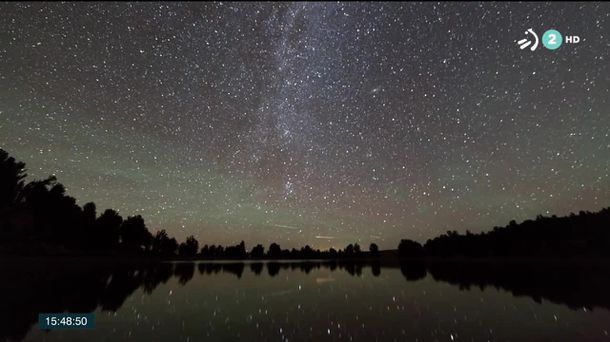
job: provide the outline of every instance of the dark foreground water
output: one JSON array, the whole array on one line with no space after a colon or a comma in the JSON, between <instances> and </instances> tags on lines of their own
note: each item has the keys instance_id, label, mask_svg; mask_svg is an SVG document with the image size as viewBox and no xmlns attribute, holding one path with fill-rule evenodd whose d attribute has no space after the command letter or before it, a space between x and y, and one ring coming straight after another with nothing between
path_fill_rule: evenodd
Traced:
<instances>
[{"instance_id":1,"label":"dark foreground water","mask_svg":"<svg viewBox=\"0 0 610 342\"><path fill-rule=\"evenodd\" d=\"M382 264L320 262L300 263L170 263L142 266L67 263L37 264L4 262L0 266L3 277L0 286L0 340L61 341L315 341L335 340L356 341L548 341L610 341L610 268L603 264L519 263L424 263ZM96 329L77 331L40 331L37 325L38 312L95 312Z\"/></svg>"}]
</instances>

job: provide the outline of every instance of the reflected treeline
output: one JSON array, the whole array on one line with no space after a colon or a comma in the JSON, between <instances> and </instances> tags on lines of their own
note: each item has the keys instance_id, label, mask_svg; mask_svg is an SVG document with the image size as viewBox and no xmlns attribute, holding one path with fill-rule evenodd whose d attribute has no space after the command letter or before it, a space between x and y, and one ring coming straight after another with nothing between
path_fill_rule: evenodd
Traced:
<instances>
[{"instance_id":1,"label":"reflected treeline","mask_svg":"<svg viewBox=\"0 0 610 342\"><path fill-rule=\"evenodd\" d=\"M239 279L241 278L245 268L245 264L242 262L235 262L231 263L199 263L197 267L201 275L207 274L206 275L222 273L226 273L235 275ZM261 267L262 270L262 264Z\"/></svg>"},{"instance_id":2,"label":"reflected treeline","mask_svg":"<svg viewBox=\"0 0 610 342\"><path fill-rule=\"evenodd\" d=\"M271 261L266 263L268 274L271 276L277 276L281 270L294 271L298 270L307 274L308 274L313 270L318 270L324 268L332 271L339 270L344 270L352 276L358 276L362 275L364 266L370 264L363 260L327 260L323 261L314 261L292 262L285 262Z\"/></svg>"},{"instance_id":3,"label":"reflected treeline","mask_svg":"<svg viewBox=\"0 0 610 342\"><path fill-rule=\"evenodd\" d=\"M469 290L473 287L477 287L483 290L488 287L507 291L517 297L524 296L532 298L536 302L540 303L544 300L564 305L574 310L585 308L591 310L598 308L610 309L610 294L607 290L610 286L610 265L606 262L560 261L550 261L542 262L520 261L491 262L487 261L430 261L426 262L421 259L414 259L400 263L400 270L407 281L415 281L423 278L429 273L434 280L448 283L458 286L462 290Z\"/></svg>"},{"instance_id":4,"label":"reflected treeline","mask_svg":"<svg viewBox=\"0 0 610 342\"><path fill-rule=\"evenodd\" d=\"M150 294L160 285L175 277L179 284L184 285L194 279L197 270L199 276L210 276L227 273L241 279L248 268L253 275L276 277L281 273L299 271L308 274L315 270L344 271L353 276L371 275L378 276L389 269L399 269L407 282L424 279L428 273L437 281L443 281L458 286L465 291L474 286L484 289L489 286L508 291L516 296L528 296L538 302L546 300L575 309L593 309L597 307L610 309L610 295L607 290L610 286L610 267L606 264L573 264L515 262L511 263L463 262L426 262L420 259L400 262L396 261L333 260L323 261L289 262L274 261L245 263L239 262L215 263L200 263L180 262L176 263L124 264L119 265L62 263L41 266L17 264L1 265L0 270L7 280L0 283L0 340L22 340L37 321L39 313L52 312L70 312L117 311L136 290L141 288L144 293Z\"/></svg>"},{"instance_id":5,"label":"reflected treeline","mask_svg":"<svg viewBox=\"0 0 610 342\"><path fill-rule=\"evenodd\" d=\"M22 340L31 327L37 323L38 313L71 312L92 312L99 308L103 311L117 311L135 290L141 287L145 293L150 294L160 284L169 280L175 272L172 264L160 263L135 267L126 265L105 265L68 263L56 264L51 263L40 266L22 263L2 264L0 268L4 281L0 282L0 340Z\"/></svg>"},{"instance_id":6,"label":"reflected treeline","mask_svg":"<svg viewBox=\"0 0 610 342\"><path fill-rule=\"evenodd\" d=\"M542 262L538 263L518 262L442 262L430 263L427 267L428 271L435 280L444 281L467 290L474 286L484 289L489 286L505 290L516 296L529 296L539 303L543 300L565 305L572 309L588 309L601 308L610 309L610 294L608 290L610 286L610 266L606 263L564 262Z\"/></svg>"}]
</instances>

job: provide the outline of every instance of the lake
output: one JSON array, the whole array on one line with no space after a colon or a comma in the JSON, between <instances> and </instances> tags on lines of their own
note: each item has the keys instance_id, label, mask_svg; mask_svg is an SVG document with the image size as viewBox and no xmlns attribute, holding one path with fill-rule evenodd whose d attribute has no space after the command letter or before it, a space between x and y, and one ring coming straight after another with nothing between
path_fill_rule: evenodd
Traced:
<instances>
[{"instance_id":1,"label":"lake","mask_svg":"<svg viewBox=\"0 0 610 342\"><path fill-rule=\"evenodd\" d=\"M510 263L434 262L426 264L412 261L403 263L325 262L265 262L167 263L143 265L62 262L39 264L4 262L0 267L4 275L0 290L2 301L0 312L0 339L22 341L240 341L500 341L504 340L527 341L563 340L568 341L595 341L610 340L610 271L605 263ZM91 330L64 330L42 331L37 326L38 314L45 312L95 312L95 328Z\"/></svg>"}]
</instances>

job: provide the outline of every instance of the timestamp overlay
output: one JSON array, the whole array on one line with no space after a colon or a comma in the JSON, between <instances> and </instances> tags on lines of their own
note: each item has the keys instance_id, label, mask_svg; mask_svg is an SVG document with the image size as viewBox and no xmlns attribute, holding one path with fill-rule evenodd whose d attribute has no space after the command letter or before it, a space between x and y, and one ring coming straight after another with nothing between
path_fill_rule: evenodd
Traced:
<instances>
[{"instance_id":1,"label":"timestamp overlay","mask_svg":"<svg viewBox=\"0 0 610 342\"><path fill-rule=\"evenodd\" d=\"M92 313L40 313L38 323L39 328L45 330L70 329L93 329L95 326L95 315Z\"/></svg>"}]
</instances>

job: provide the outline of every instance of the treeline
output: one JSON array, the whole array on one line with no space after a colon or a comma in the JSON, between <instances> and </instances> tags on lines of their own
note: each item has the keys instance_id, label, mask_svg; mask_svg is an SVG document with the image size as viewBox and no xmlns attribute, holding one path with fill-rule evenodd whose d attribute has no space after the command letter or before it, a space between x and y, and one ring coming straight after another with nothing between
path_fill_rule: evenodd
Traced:
<instances>
[{"instance_id":1,"label":"treeline","mask_svg":"<svg viewBox=\"0 0 610 342\"><path fill-rule=\"evenodd\" d=\"M114 209L106 209L98 216L96 205L90 202L80 207L74 198L67 195L65 187L53 176L46 179L26 182L27 175L24 163L17 161L5 151L0 148L0 253L37 255L46 254L94 254L98 255L115 254L119 255L130 254L168 258L237 259L319 258L360 257L364 255L358 244L351 244L342 250L331 249L327 251L314 250L309 246L293 250L281 249L277 243L272 243L267 250L261 245L257 245L248 252L243 241L236 246L205 245L200 249L199 243L194 236L189 236L182 244L162 230L153 235L148 229L142 216L137 215L124 218ZM375 244L370 244L370 255L377 255L378 249Z\"/></svg>"},{"instance_id":2,"label":"treeline","mask_svg":"<svg viewBox=\"0 0 610 342\"><path fill-rule=\"evenodd\" d=\"M235 246L206 245L202 247L194 236L189 236L182 244L162 230L152 235L140 214L124 218L113 209L106 209L99 216L94 202L86 203L82 208L76 204L76 200L65 193L65 187L52 176L46 179L26 182L25 164L17 161L6 152L0 148L0 254L122 254L133 254L166 258L213 259L303 259L376 258L380 256L378 246L373 242L365 253L357 242L337 250L333 248L323 251L307 246L297 249L282 249L278 243L271 243L267 250L260 244L248 251L243 241ZM564 217L539 217L518 224L512 220L507 227L495 227L492 231L476 234L451 231L428 241L423 245L411 240L401 240L397 250L400 257L450 257L454 256L477 257L500 257L515 256L532 257L555 256L610 256L610 207L596 213L582 212Z\"/></svg>"},{"instance_id":3,"label":"treeline","mask_svg":"<svg viewBox=\"0 0 610 342\"><path fill-rule=\"evenodd\" d=\"M314 249L307 245L299 249L282 249L278 243L271 243L266 251L263 245L259 244L255 246L248 252L243 241L239 245L226 247L213 245L204 245L198 255L203 259L244 259L248 258L253 259L323 259L375 257L379 256L378 246L374 243L370 244L368 252L362 251L359 244L350 244L343 249L338 250L333 248L322 251L318 249Z\"/></svg>"},{"instance_id":4,"label":"treeline","mask_svg":"<svg viewBox=\"0 0 610 342\"><path fill-rule=\"evenodd\" d=\"M597 212L580 211L578 215L573 213L564 217L550 216L552 217L539 216L534 220L527 220L519 224L513 220L506 227L494 227L492 231L475 234L468 232L461 234L455 231L448 231L447 233L427 241L423 246L416 242L404 239L399 246L399 253L406 257L421 257L425 256L444 257L572 257L610 257L610 207Z\"/></svg>"},{"instance_id":5,"label":"treeline","mask_svg":"<svg viewBox=\"0 0 610 342\"><path fill-rule=\"evenodd\" d=\"M73 197L68 196L64 186L53 176L46 179L26 182L25 163L16 161L5 151L0 149L0 239L2 252L9 253L15 252L28 254L63 253L67 252L100 253L116 252L141 253L147 251L161 254L172 244L177 244L174 238L165 240L166 235L163 231L153 237L146 226L143 218L137 215L124 218L113 209L106 209L98 216L95 204L91 202L86 204L81 208Z\"/></svg>"}]
</instances>

